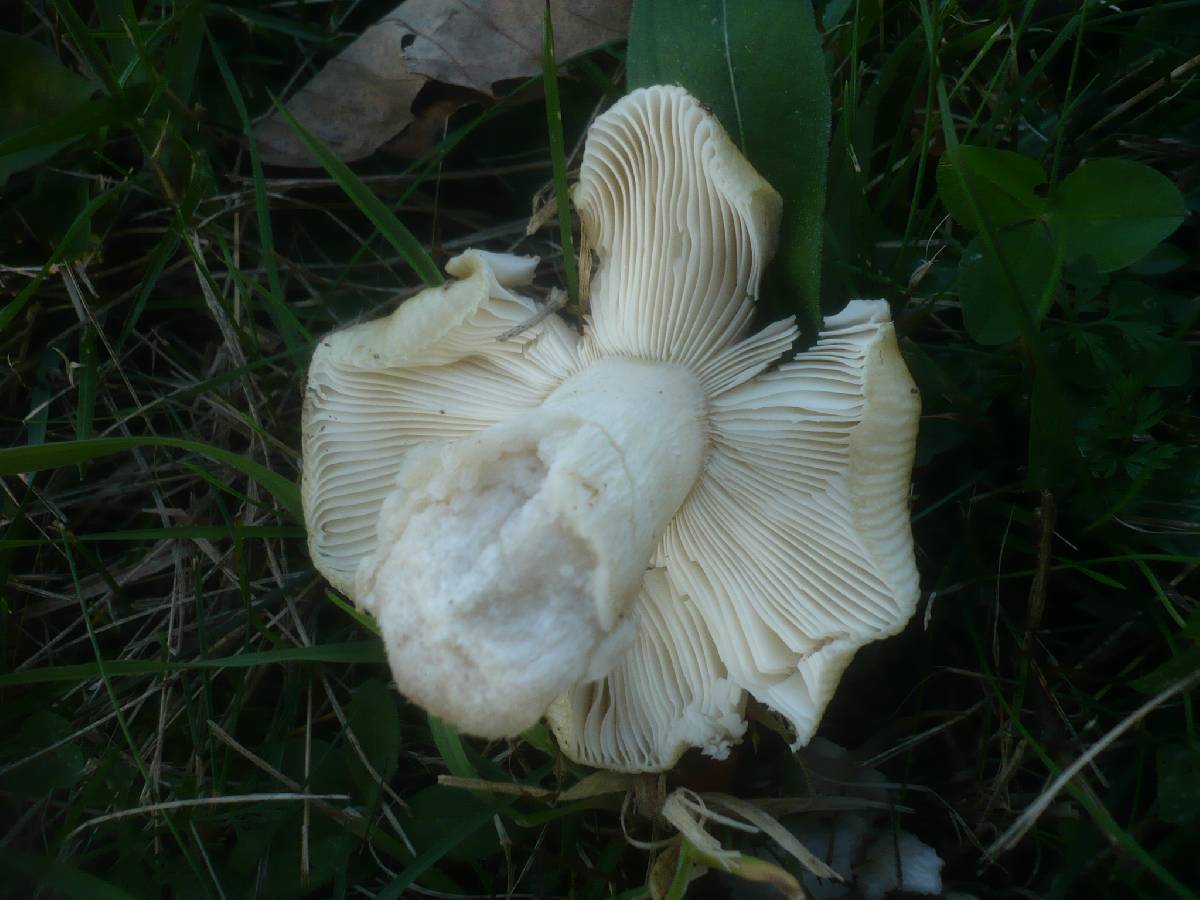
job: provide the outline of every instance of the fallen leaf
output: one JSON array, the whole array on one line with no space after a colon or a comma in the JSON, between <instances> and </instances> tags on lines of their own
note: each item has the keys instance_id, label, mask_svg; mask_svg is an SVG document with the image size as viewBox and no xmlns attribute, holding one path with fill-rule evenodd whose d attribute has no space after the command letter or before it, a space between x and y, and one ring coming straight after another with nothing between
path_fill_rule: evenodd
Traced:
<instances>
[{"instance_id":1,"label":"fallen leaf","mask_svg":"<svg viewBox=\"0 0 1200 900\"><path fill-rule=\"evenodd\" d=\"M391 146L407 155L418 155L435 143L449 114L475 97L495 98L497 83L532 76L540 71L544 0L406 0L365 31L306 84L285 104L293 116L345 161L361 159L399 134L403 138ZM565 60L603 44L626 37L631 0L550 0L558 59ZM277 112L258 125L256 136L264 162L309 168L319 165ZM418 93L431 82L459 89L414 112Z\"/></svg>"}]
</instances>

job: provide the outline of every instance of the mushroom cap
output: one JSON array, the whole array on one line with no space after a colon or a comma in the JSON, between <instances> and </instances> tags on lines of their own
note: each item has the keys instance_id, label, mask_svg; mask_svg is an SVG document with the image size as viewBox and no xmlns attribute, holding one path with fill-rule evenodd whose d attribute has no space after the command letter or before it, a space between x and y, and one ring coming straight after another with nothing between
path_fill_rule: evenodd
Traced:
<instances>
[{"instance_id":1,"label":"mushroom cap","mask_svg":"<svg viewBox=\"0 0 1200 900\"><path fill-rule=\"evenodd\" d=\"M753 169L712 114L681 87L656 87L633 91L596 119L589 131L573 198L589 241L601 262L591 281L591 317L582 349L588 359L614 355L667 361L702 368L744 337L750 325L763 269L774 254L782 202L777 192Z\"/></svg>"},{"instance_id":2,"label":"mushroom cap","mask_svg":"<svg viewBox=\"0 0 1200 900\"><path fill-rule=\"evenodd\" d=\"M787 716L801 744L810 738L842 672L859 646L901 630L915 608L919 590L907 512L920 399L900 354L886 301L855 301L827 321L814 348L765 373L790 347L797 331L789 319L746 337L763 269L774 250L781 199L751 167L712 115L680 87L657 87L633 92L597 119L589 133L574 198L600 264L593 281L590 324L580 349L586 359L612 354L669 360L696 368L708 388L710 446L704 472L664 535L636 606L638 638L618 667L604 679L577 686L550 709L549 721L567 755L593 765L628 771L663 771L692 745L719 756L742 729L721 724L742 709L725 690L732 683Z\"/></svg>"},{"instance_id":3,"label":"mushroom cap","mask_svg":"<svg viewBox=\"0 0 1200 900\"><path fill-rule=\"evenodd\" d=\"M455 443L510 420L538 415L564 381L614 358L673 366L690 372L702 392L702 456L664 527L651 529L650 569L599 618L614 634L572 687L551 703L546 714L564 752L580 762L621 771L664 771L690 746L720 757L743 733L747 692L789 718L800 744L811 737L844 669L859 646L901 630L916 606L918 587L907 505L920 399L903 362L885 301L855 301L830 318L811 350L781 364L797 333L790 318L749 334L761 274L773 251L781 200L745 160L712 115L680 87L654 87L632 92L599 117L590 129L574 199L599 264L591 284L590 313L582 339L552 315L505 342L497 338L534 316L536 304L516 292L531 279L536 260L470 251L446 266L458 280L420 293L387 318L350 327L325 338L314 354L304 412L303 498L313 560L334 585L362 603L403 525L409 482L402 475L417 447L424 458L456 459ZM437 678L422 688L422 703L436 709ZM407 578L402 552L386 577ZM377 613L381 623L409 620Z\"/></svg>"}]
</instances>

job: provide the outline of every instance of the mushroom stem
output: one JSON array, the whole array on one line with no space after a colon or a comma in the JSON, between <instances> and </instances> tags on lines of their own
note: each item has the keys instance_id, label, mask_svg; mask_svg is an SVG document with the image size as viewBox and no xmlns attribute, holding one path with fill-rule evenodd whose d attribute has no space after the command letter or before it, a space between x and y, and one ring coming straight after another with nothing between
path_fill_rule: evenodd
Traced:
<instances>
[{"instance_id":1,"label":"mushroom stem","mask_svg":"<svg viewBox=\"0 0 1200 900\"><path fill-rule=\"evenodd\" d=\"M689 369L675 364L609 358L598 360L564 382L538 408L451 444L427 445L410 452L380 518L378 551L360 565L356 594L379 621L398 688L420 704L468 733L491 737L516 734L538 721L554 698L578 682L602 678L617 662L634 635L626 614L664 530L700 476L708 443L704 390Z\"/></svg>"}]
</instances>

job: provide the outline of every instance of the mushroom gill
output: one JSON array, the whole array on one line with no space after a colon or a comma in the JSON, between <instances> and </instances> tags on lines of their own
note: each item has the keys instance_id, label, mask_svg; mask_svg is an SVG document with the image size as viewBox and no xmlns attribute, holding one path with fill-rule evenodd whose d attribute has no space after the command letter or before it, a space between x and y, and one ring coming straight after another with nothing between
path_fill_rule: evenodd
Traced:
<instances>
[{"instance_id":1,"label":"mushroom gill","mask_svg":"<svg viewBox=\"0 0 1200 900\"><path fill-rule=\"evenodd\" d=\"M789 362L779 362L797 334L790 318L749 334L761 273L773 252L780 202L702 105L680 88L656 87L633 92L596 120L589 132L575 199L600 261L592 283L591 313L581 338L554 315L539 320L513 340L498 339L535 317L537 306L518 291L530 282L536 260L470 251L446 266L455 280L410 299L389 317L338 331L321 342L313 358L305 407L303 496L313 559L323 574L377 617L399 690L471 734L513 735L546 715L565 753L587 764L628 771L665 770L690 746L720 756L743 734L746 692L784 713L805 743L856 648L901 629L914 609L918 588L906 505L920 401L899 352L885 301L854 301L827 322L815 347Z\"/></svg>"}]
</instances>

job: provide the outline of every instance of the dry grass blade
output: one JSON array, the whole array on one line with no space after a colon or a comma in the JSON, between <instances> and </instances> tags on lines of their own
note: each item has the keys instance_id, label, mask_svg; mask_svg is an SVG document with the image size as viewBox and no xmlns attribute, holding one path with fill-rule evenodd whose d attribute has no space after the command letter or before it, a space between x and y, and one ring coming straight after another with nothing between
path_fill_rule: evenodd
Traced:
<instances>
[{"instance_id":1,"label":"dry grass blade","mask_svg":"<svg viewBox=\"0 0 1200 900\"><path fill-rule=\"evenodd\" d=\"M349 800L349 795L341 794L319 794L276 792L267 792L158 802L131 809L123 810L95 817L79 825L68 834L68 839L86 830L109 821L177 809L218 805L272 802Z\"/></svg>"},{"instance_id":2,"label":"dry grass blade","mask_svg":"<svg viewBox=\"0 0 1200 900\"><path fill-rule=\"evenodd\" d=\"M1196 671L1170 685L1137 708L1110 730L1056 777L1041 793L987 849L986 854L992 858L1013 848L1033 826L1067 784L1116 740L1140 722L1146 715L1172 698L1189 690L1200 683L1200 671Z\"/></svg>"},{"instance_id":3,"label":"dry grass blade","mask_svg":"<svg viewBox=\"0 0 1200 900\"><path fill-rule=\"evenodd\" d=\"M535 314L523 322L500 333L494 340L501 342L506 342L526 332L560 309L566 304L567 294L558 288L551 288L546 299Z\"/></svg>"},{"instance_id":4,"label":"dry grass blade","mask_svg":"<svg viewBox=\"0 0 1200 900\"><path fill-rule=\"evenodd\" d=\"M607 794L631 791L638 776L625 773L606 771L597 771L588 775L557 796L560 802L569 803Z\"/></svg>"},{"instance_id":5,"label":"dry grass blade","mask_svg":"<svg viewBox=\"0 0 1200 900\"><path fill-rule=\"evenodd\" d=\"M438 783L445 786L483 792L541 799L553 797L555 792L549 789L535 786L514 783L489 781L482 779L463 777L442 774L438 776Z\"/></svg>"},{"instance_id":6,"label":"dry grass blade","mask_svg":"<svg viewBox=\"0 0 1200 900\"><path fill-rule=\"evenodd\" d=\"M1138 92L1127 100L1119 104L1089 127L1089 131L1095 131L1121 115L1164 87L1176 83L1200 64L1200 55L1196 55L1173 69L1165 76Z\"/></svg>"},{"instance_id":7,"label":"dry grass blade","mask_svg":"<svg viewBox=\"0 0 1200 900\"><path fill-rule=\"evenodd\" d=\"M705 801L724 807L754 825L773 840L782 849L789 853L816 877L840 882L844 881L843 876L810 851L786 828L773 817L749 801L723 794L704 794Z\"/></svg>"}]
</instances>

